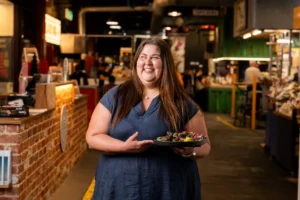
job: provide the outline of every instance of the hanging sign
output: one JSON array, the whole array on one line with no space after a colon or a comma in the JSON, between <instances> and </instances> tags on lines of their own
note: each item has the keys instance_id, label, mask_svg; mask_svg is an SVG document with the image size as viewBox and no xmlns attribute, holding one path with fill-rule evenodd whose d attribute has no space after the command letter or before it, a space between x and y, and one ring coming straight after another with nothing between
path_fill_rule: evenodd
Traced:
<instances>
[{"instance_id":1,"label":"hanging sign","mask_svg":"<svg viewBox=\"0 0 300 200\"><path fill-rule=\"evenodd\" d=\"M68 8L65 8L65 19L70 20L68 21L73 21L73 11Z\"/></svg>"},{"instance_id":2,"label":"hanging sign","mask_svg":"<svg viewBox=\"0 0 300 200\"><path fill-rule=\"evenodd\" d=\"M300 27L300 6L294 8L293 19L293 28L295 29L299 29Z\"/></svg>"},{"instance_id":3,"label":"hanging sign","mask_svg":"<svg viewBox=\"0 0 300 200\"><path fill-rule=\"evenodd\" d=\"M45 24L46 28L45 32L45 38L46 42L57 45L60 45L61 27L61 21L47 14L45 16Z\"/></svg>"},{"instance_id":4,"label":"hanging sign","mask_svg":"<svg viewBox=\"0 0 300 200\"><path fill-rule=\"evenodd\" d=\"M219 10L207 9L193 9L193 11L192 11L194 16L219 16Z\"/></svg>"}]
</instances>

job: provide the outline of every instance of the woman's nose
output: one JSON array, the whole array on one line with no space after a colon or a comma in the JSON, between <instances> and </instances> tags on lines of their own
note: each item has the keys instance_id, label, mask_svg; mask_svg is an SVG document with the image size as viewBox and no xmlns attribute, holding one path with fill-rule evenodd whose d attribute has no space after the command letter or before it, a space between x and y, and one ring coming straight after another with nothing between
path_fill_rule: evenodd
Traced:
<instances>
[{"instance_id":1,"label":"woman's nose","mask_svg":"<svg viewBox=\"0 0 300 200\"><path fill-rule=\"evenodd\" d=\"M152 64L152 62L151 57L148 57L145 62L145 64Z\"/></svg>"}]
</instances>

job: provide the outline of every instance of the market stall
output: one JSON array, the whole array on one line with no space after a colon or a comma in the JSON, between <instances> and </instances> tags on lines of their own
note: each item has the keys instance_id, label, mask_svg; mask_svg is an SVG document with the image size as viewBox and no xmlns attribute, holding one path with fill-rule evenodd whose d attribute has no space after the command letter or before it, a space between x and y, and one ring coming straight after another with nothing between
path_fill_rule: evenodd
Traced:
<instances>
[{"instance_id":1,"label":"market stall","mask_svg":"<svg viewBox=\"0 0 300 200\"><path fill-rule=\"evenodd\" d=\"M265 144L270 150L271 156L281 165L285 168L293 175L298 173L298 157L299 155L297 150L299 146L299 120L298 122L300 105L299 102L299 94L300 88L298 84L292 80L292 77L284 79L277 79L273 80L273 84L271 88L270 87L271 92L268 96L269 100L269 107L267 117L267 123L265 139Z\"/></svg>"}]
</instances>

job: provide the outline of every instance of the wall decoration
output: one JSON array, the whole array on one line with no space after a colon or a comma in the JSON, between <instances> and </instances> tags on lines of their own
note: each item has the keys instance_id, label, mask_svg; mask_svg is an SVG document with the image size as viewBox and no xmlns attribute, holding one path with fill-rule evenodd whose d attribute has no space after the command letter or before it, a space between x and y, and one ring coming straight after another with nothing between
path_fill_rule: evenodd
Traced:
<instances>
[{"instance_id":1,"label":"wall decoration","mask_svg":"<svg viewBox=\"0 0 300 200\"><path fill-rule=\"evenodd\" d=\"M246 29L247 27L247 13L246 0L238 0L234 5L234 36L237 33L241 32L241 31Z\"/></svg>"},{"instance_id":2,"label":"wall decoration","mask_svg":"<svg viewBox=\"0 0 300 200\"><path fill-rule=\"evenodd\" d=\"M183 73L185 69L185 55L186 41L186 37L182 36L171 36L169 38L171 49L172 54L174 59L175 66L180 73Z\"/></svg>"}]
</instances>

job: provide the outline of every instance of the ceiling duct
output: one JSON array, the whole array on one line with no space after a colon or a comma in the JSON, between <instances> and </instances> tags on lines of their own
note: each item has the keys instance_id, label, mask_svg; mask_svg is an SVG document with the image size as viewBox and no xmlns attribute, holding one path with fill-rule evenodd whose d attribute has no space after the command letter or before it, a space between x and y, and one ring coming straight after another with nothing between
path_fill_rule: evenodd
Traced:
<instances>
[{"instance_id":1,"label":"ceiling duct","mask_svg":"<svg viewBox=\"0 0 300 200\"><path fill-rule=\"evenodd\" d=\"M152 12L152 7L150 6L144 6L128 7L124 6L126 7L90 7L82 8L79 12L78 17L79 23L79 34L86 34L86 29L85 14L89 12L138 12L147 11Z\"/></svg>"},{"instance_id":2,"label":"ceiling duct","mask_svg":"<svg viewBox=\"0 0 300 200\"><path fill-rule=\"evenodd\" d=\"M152 34L156 34L160 32L161 31L161 27L164 19L164 14L165 8L170 7L178 7L180 10L180 7L184 7L193 6L196 8L202 8L200 7L206 8L210 8L208 7L214 8L219 7L232 7L234 3L235 0L154 0L153 3L153 12L151 22L151 32Z\"/></svg>"}]
</instances>

